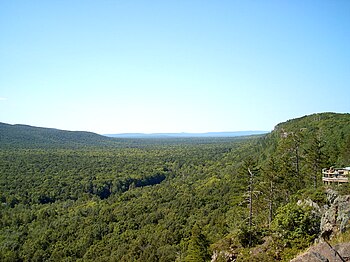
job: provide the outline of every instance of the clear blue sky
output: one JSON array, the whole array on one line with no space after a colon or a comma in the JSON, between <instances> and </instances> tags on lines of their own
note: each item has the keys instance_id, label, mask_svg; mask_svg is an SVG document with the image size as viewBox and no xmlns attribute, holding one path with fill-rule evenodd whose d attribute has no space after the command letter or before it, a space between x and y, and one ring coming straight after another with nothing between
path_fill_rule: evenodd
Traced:
<instances>
[{"instance_id":1,"label":"clear blue sky","mask_svg":"<svg viewBox=\"0 0 350 262\"><path fill-rule=\"evenodd\" d=\"M279 122L317 112L350 112L350 0L340 0L240 1L171 0L149 1L125 0L59 0L41 1L9 0L0 2L0 122L25 124L71 130L86 130L100 133L149 132L196 132L252 130L271 130Z\"/></svg>"}]
</instances>

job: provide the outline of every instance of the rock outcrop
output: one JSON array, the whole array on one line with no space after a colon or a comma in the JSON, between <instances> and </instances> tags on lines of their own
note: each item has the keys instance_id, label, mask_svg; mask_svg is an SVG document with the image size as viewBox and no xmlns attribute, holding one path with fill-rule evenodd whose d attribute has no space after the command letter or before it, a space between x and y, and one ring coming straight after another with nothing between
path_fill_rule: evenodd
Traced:
<instances>
[{"instance_id":1,"label":"rock outcrop","mask_svg":"<svg viewBox=\"0 0 350 262\"><path fill-rule=\"evenodd\" d=\"M237 257L237 254L235 250L231 249L230 251L214 251L212 256L211 258L211 262L215 262L220 260L220 259L227 262L231 262L236 261Z\"/></svg>"},{"instance_id":2,"label":"rock outcrop","mask_svg":"<svg viewBox=\"0 0 350 262\"><path fill-rule=\"evenodd\" d=\"M319 232L319 236L314 245L307 251L293 259L292 262L338 262L350 261L350 242L339 243L333 246L327 241L350 229L350 195L339 195L335 190L327 189L327 205L321 206L309 199L300 200L297 204L304 207L311 208L311 215L317 218L320 224L316 224L317 228L316 232ZM211 262L222 261L236 261L240 255L239 248L230 246L229 250L214 251ZM256 260L253 261L258 261L257 259L261 254L270 252L273 245L273 238L266 238L263 244L250 249L249 252L250 256ZM275 257L278 257L277 252Z\"/></svg>"},{"instance_id":3,"label":"rock outcrop","mask_svg":"<svg viewBox=\"0 0 350 262\"><path fill-rule=\"evenodd\" d=\"M344 243L338 244L333 247L324 241L323 243L321 243L311 247L308 251L291 260L291 262L337 262L350 261L350 243Z\"/></svg>"},{"instance_id":4,"label":"rock outcrop","mask_svg":"<svg viewBox=\"0 0 350 262\"><path fill-rule=\"evenodd\" d=\"M350 261L350 242L341 243L331 246L327 241L331 239L340 233L343 233L350 228L350 195L346 195L340 196L335 190L327 189L327 198L329 205L325 205L322 209L322 214L320 226L320 236L318 240L319 243L309 248L309 250L292 260L292 262L337 262Z\"/></svg>"},{"instance_id":5,"label":"rock outcrop","mask_svg":"<svg viewBox=\"0 0 350 262\"><path fill-rule=\"evenodd\" d=\"M325 210L323 216L321 217L320 232L320 237L322 241L322 239L329 240L340 232L342 233L349 229L350 227L349 223L350 219L350 195L339 196L335 191L331 190L327 190L327 197L330 204L329 206L325 206Z\"/></svg>"}]
</instances>

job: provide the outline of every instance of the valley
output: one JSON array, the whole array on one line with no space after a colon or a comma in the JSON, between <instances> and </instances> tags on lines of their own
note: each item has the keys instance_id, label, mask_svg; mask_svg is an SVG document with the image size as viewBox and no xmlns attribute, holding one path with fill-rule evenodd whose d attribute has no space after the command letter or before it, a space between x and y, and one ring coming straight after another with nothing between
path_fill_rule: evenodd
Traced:
<instances>
[{"instance_id":1,"label":"valley","mask_svg":"<svg viewBox=\"0 0 350 262\"><path fill-rule=\"evenodd\" d=\"M321 113L290 120L277 125L271 133L251 136L231 137L163 138L109 138L86 132L71 132L0 124L0 261L234 261L289 261L319 238L321 217L315 216L311 209L297 204L299 200L309 200L321 206L329 204L322 180L322 169L332 166L345 167L350 165L350 114ZM345 195L350 193L348 182L334 189ZM350 225L347 220L343 226L346 233ZM265 252L256 251L264 246Z\"/></svg>"}]
</instances>

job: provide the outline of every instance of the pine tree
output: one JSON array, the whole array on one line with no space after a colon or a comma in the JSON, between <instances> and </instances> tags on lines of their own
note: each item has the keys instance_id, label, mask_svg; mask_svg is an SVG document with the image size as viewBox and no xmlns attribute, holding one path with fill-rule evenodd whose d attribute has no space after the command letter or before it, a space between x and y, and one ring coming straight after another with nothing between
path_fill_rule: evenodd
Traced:
<instances>
[{"instance_id":1,"label":"pine tree","mask_svg":"<svg viewBox=\"0 0 350 262\"><path fill-rule=\"evenodd\" d=\"M284 137L280 141L277 149L276 156L278 156L281 175L284 177L283 187L285 194L285 201L288 202L291 195L300 189L304 186L304 178L301 173L302 167L302 152L302 147L301 147L304 136L302 132L298 131L299 132L292 132L286 133Z\"/></svg>"},{"instance_id":2,"label":"pine tree","mask_svg":"<svg viewBox=\"0 0 350 262\"><path fill-rule=\"evenodd\" d=\"M248 227L247 232L249 232L249 236L248 246L252 246L252 229L254 225L254 199L256 196L257 191L255 191L256 178L258 171L257 163L256 160L251 157L249 157L244 161L241 172L246 178L246 192L248 207Z\"/></svg>"},{"instance_id":3,"label":"pine tree","mask_svg":"<svg viewBox=\"0 0 350 262\"><path fill-rule=\"evenodd\" d=\"M314 188L317 188L318 184L317 182L318 182L321 172L322 167L325 167L326 163L326 156L323 152L323 149L324 145L319 135L316 132L312 134L311 141L307 149L306 150L306 160L311 179L313 184Z\"/></svg>"},{"instance_id":4,"label":"pine tree","mask_svg":"<svg viewBox=\"0 0 350 262\"><path fill-rule=\"evenodd\" d=\"M267 162L266 166L263 168L262 173L261 181L258 187L263 191L264 201L267 205L268 209L268 224L270 228L273 219L275 206L278 198L281 193L281 188L282 178L279 169L279 165L276 159L272 155Z\"/></svg>"},{"instance_id":5,"label":"pine tree","mask_svg":"<svg viewBox=\"0 0 350 262\"><path fill-rule=\"evenodd\" d=\"M207 248L209 244L206 238L201 232L201 231L200 227L196 224L192 229L192 233L188 246L187 255L185 259L186 262L203 262L208 260L210 256L209 255Z\"/></svg>"}]
</instances>

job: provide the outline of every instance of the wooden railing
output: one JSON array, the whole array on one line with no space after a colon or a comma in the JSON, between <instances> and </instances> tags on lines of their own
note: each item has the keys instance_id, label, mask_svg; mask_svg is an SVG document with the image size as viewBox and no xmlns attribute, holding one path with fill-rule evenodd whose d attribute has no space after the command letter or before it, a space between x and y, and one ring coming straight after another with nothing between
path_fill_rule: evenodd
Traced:
<instances>
[{"instance_id":1,"label":"wooden railing","mask_svg":"<svg viewBox=\"0 0 350 262\"><path fill-rule=\"evenodd\" d=\"M327 184L335 182L340 183L347 183L348 181L348 174L349 172L350 171L339 168L333 169L326 169L326 168L322 170L322 181Z\"/></svg>"}]
</instances>

